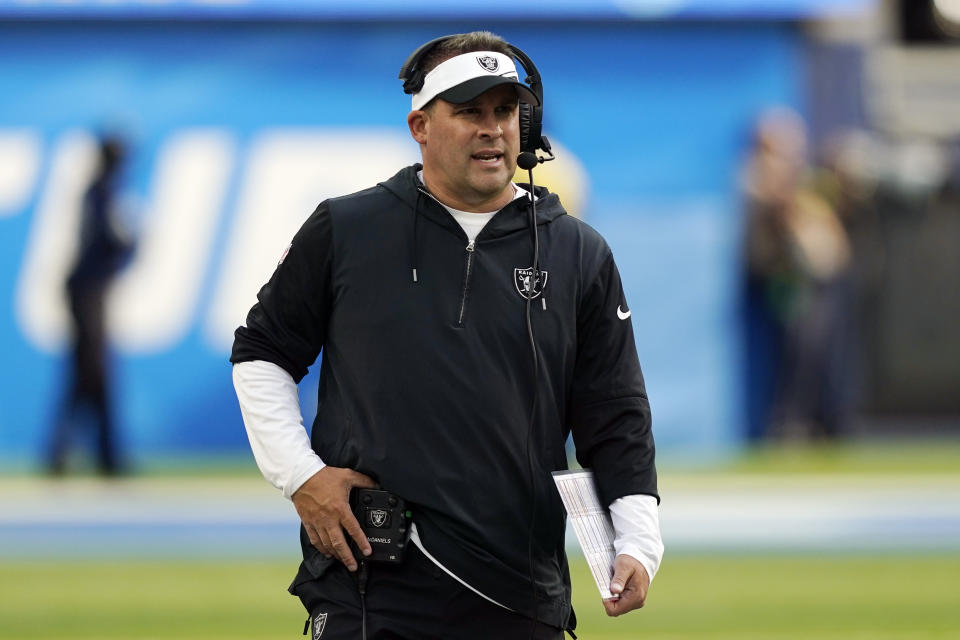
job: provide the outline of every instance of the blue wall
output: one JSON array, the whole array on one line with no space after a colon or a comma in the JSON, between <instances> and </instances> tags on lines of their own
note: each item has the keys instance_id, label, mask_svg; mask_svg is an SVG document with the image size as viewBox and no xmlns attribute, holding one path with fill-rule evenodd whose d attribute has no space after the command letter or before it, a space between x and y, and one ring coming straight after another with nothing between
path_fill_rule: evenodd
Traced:
<instances>
[{"instance_id":1,"label":"blue wall","mask_svg":"<svg viewBox=\"0 0 960 640\"><path fill-rule=\"evenodd\" d=\"M69 0L0 0L0 16L22 19L45 18L174 19L260 19L365 20L428 20L449 19L466 20L482 16L497 16L499 20L535 19L539 20L713 19L802 19L830 14L841 15L864 11L876 4L877 0L528 0L522 3L511 0L408 0L403 3L387 0L232 0L228 2L211 2L207 0Z\"/></svg>"},{"instance_id":2,"label":"blue wall","mask_svg":"<svg viewBox=\"0 0 960 640\"><path fill-rule=\"evenodd\" d=\"M0 394L0 458L7 464L30 464L42 449L62 385L63 353L31 336L18 303L39 206L50 194L55 151L69 132L119 121L137 140L128 183L146 210L159 199L157 167L164 149L177 134L197 128L217 130L228 139L225 194L209 212L213 239L192 279L200 284L190 311L189 329L159 348L118 347L116 361L117 405L126 448L141 461L157 453L244 451L246 442L231 385L226 348L203 329L220 282L243 187L250 181L251 153L262 133L294 127L327 132L387 132L393 141L385 157L416 161L415 147L401 153L409 102L395 76L403 59L418 44L437 35L479 28L476 23L438 22L424 26L402 23L113 22L0 22L0 133L19 132L38 142L39 160L25 194L0 213L0 347L5 363ZM739 221L736 180L748 128L761 107L801 102L801 36L787 24L595 22L580 25L556 20L528 30L514 22L482 24L522 47L538 64L546 86L546 129L585 169L582 215L609 239L623 274L651 399L658 445L668 455L711 455L737 446L743 426L736 300ZM302 395L306 414L313 405L309 390Z\"/></svg>"}]
</instances>

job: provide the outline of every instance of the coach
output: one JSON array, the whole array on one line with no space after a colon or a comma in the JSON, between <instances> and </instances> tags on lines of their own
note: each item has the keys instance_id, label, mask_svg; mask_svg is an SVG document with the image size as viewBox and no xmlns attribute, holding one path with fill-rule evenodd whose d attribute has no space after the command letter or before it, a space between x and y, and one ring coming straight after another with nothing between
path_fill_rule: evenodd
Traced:
<instances>
[{"instance_id":1,"label":"coach","mask_svg":"<svg viewBox=\"0 0 960 640\"><path fill-rule=\"evenodd\" d=\"M650 414L626 300L609 247L593 229L566 214L556 195L542 188L512 183L521 151L536 165L535 151L550 149L539 133L543 93L538 74L526 54L486 31L433 40L413 54L400 73L413 104L406 120L423 160L368 190L322 202L302 226L240 328L233 347L234 381L253 452L264 476L291 498L301 519L302 565L289 590L299 596L310 614L314 638L407 638L560 638L575 626L564 546L564 512L549 473L566 467L565 441L572 431L579 463L594 470L601 499L609 505L616 533L616 560L610 589L619 599L603 602L610 616L641 607L662 555ZM362 611L354 557L347 544L347 535L367 554L370 548L348 506L349 489L377 484L410 502L415 517L410 547L402 565L371 565ZM323 350L316 419L309 439L301 422L296 385ZM529 77L521 83L514 62L518 59Z\"/></svg>"}]
</instances>

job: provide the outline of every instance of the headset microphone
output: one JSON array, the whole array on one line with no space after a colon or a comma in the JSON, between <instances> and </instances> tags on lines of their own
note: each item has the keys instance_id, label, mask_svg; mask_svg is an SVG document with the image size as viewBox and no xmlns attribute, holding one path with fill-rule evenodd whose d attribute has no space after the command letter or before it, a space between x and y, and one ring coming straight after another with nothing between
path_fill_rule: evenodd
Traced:
<instances>
[{"instance_id":1,"label":"headset microphone","mask_svg":"<svg viewBox=\"0 0 960 640\"><path fill-rule=\"evenodd\" d=\"M521 169L530 171L540 163L550 161L555 159L551 146L548 140L545 136L541 136L539 148L545 150L549 155L549 157L537 156L533 151L524 151L520 153L517 159L517 166Z\"/></svg>"},{"instance_id":2,"label":"headset microphone","mask_svg":"<svg viewBox=\"0 0 960 640\"><path fill-rule=\"evenodd\" d=\"M538 162L537 156L531 152L522 152L517 159L517 166L524 170L530 170L537 166Z\"/></svg>"}]
</instances>

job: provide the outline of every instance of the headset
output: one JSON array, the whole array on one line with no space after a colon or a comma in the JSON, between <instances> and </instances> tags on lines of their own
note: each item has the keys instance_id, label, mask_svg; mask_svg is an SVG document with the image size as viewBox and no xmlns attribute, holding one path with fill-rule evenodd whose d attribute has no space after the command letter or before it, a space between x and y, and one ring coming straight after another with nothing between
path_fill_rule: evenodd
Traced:
<instances>
[{"instance_id":1,"label":"headset","mask_svg":"<svg viewBox=\"0 0 960 640\"><path fill-rule=\"evenodd\" d=\"M539 106L520 101L519 108L520 152L533 154L538 164L553 158L552 150L548 139L542 135L543 87L540 74L531 59L521 49L508 44L513 57L518 60L527 76L524 82L539 100ZM460 34L439 37L423 44L411 54L401 68L398 76L403 82L403 89L406 94L414 94L422 89L427 71L421 66L424 58L436 45ZM542 150L551 155L549 158L535 157L537 150ZM528 169L521 161L521 168Z\"/></svg>"}]
</instances>

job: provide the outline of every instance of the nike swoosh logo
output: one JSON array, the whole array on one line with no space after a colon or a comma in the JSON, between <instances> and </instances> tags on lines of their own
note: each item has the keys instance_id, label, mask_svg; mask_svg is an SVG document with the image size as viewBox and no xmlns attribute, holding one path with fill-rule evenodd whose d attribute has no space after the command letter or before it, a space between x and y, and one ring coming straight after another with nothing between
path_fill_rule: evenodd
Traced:
<instances>
[{"instance_id":1,"label":"nike swoosh logo","mask_svg":"<svg viewBox=\"0 0 960 640\"><path fill-rule=\"evenodd\" d=\"M620 320L625 320L630 317L632 312L630 310L622 311L620 306L618 305L617 311L617 315Z\"/></svg>"}]
</instances>

